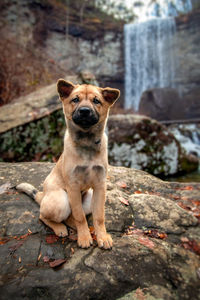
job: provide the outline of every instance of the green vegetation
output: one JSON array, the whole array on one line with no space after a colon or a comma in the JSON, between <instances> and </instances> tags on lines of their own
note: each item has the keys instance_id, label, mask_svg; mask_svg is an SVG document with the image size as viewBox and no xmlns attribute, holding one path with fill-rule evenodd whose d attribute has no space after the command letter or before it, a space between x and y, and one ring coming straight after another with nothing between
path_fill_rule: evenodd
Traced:
<instances>
[{"instance_id":1,"label":"green vegetation","mask_svg":"<svg viewBox=\"0 0 200 300\"><path fill-rule=\"evenodd\" d=\"M1 156L0 161L14 162L29 161L55 161L60 155L62 151L63 147L63 140L65 128L65 122L62 110L58 110L53 113L41 119L19 126L8 131L0 135L0 148Z\"/></svg>"}]
</instances>

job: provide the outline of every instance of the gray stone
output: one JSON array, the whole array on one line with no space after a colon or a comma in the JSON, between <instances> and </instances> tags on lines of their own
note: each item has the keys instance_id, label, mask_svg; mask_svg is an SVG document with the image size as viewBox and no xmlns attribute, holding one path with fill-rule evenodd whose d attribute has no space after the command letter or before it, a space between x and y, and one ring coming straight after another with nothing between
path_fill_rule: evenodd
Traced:
<instances>
[{"instance_id":1,"label":"gray stone","mask_svg":"<svg viewBox=\"0 0 200 300\"><path fill-rule=\"evenodd\" d=\"M173 120L177 120L179 119L183 120L185 116L184 113L182 102L180 98L176 89L164 88L156 88L145 91L142 95L139 106L139 113L150 117L159 121Z\"/></svg>"},{"instance_id":2,"label":"gray stone","mask_svg":"<svg viewBox=\"0 0 200 300\"><path fill-rule=\"evenodd\" d=\"M47 238L53 232L38 220L39 207L26 195L17 193L14 189L5 190L1 189L0 203L2 231L0 238L0 265L1 271L0 278L1 300L16 299L80 299L80 294L82 299L181 299L198 299L200 294L198 273L200 268L199 256L182 245L183 241L194 241L199 242L200 228L192 215L193 210L189 212L178 207L176 203L183 202L187 205L187 200L192 206L192 200L200 198L200 185L196 183L191 183L189 191L186 184L164 182L142 171L110 166L107 182L106 225L115 243L111 252L98 249L94 240L94 246L88 249L78 249L76 242L66 238L61 238L51 243L47 242ZM0 187L8 181L12 187L20 182L27 181L33 184L36 188L41 189L41 184L55 164L47 163L28 163L12 164L0 163ZM163 239L153 238L144 233L152 230L169 232L167 237ZM65 263L54 270L44 260L45 256L52 260L65 259ZM127 205L123 204L123 199L128 200ZM145 225L146 231L142 230Z\"/></svg>"},{"instance_id":3,"label":"gray stone","mask_svg":"<svg viewBox=\"0 0 200 300\"><path fill-rule=\"evenodd\" d=\"M154 228L158 228L168 233L180 233L185 231L185 227L197 225L197 219L191 215L190 215L183 209L171 200L160 196L142 194L138 195L133 195L129 198L129 202L133 210L135 224L141 226L139 227L145 226Z\"/></svg>"},{"instance_id":4,"label":"gray stone","mask_svg":"<svg viewBox=\"0 0 200 300\"><path fill-rule=\"evenodd\" d=\"M36 91L29 94L16 99L10 104L5 105L1 107L0 112L0 133L2 133L20 125L22 125L31 121L36 120L49 114L56 110L61 109L62 105L59 99L58 94L56 88L56 84L52 84L45 87L41 88ZM78 79L74 76L70 76L65 79L76 83Z\"/></svg>"},{"instance_id":5,"label":"gray stone","mask_svg":"<svg viewBox=\"0 0 200 300\"><path fill-rule=\"evenodd\" d=\"M197 169L199 163L197 158L188 156L181 147L179 143L170 131L162 124L148 117L139 115L128 114L126 115L113 115L109 117L108 124L109 150L109 161L112 165L129 167L134 168L141 169L153 174L171 175L181 171L185 172L189 172Z\"/></svg>"}]
</instances>

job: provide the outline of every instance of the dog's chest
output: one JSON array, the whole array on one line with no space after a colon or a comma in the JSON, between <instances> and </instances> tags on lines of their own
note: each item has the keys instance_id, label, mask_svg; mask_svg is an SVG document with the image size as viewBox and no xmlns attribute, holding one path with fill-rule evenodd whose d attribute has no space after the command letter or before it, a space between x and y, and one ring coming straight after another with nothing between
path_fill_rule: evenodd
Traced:
<instances>
[{"instance_id":1,"label":"dog's chest","mask_svg":"<svg viewBox=\"0 0 200 300\"><path fill-rule=\"evenodd\" d=\"M76 165L73 169L71 175L71 180L82 187L83 188L88 188L94 186L98 183L104 181L106 176L106 172L105 167L101 164L89 164L87 165Z\"/></svg>"}]
</instances>

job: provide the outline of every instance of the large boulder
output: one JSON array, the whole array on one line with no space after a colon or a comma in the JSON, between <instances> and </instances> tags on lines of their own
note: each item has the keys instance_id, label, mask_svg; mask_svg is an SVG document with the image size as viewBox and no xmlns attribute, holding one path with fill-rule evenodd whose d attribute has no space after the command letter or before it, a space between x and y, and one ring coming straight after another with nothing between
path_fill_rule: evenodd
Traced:
<instances>
[{"instance_id":1,"label":"large boulder","mask_svg":"<svg viewBox=\"0 0 200 300\"><path fill-rule=\"evenodd\" d=\"M86 250L78 248L75 240L77 235L73 232L67 238L58 238L42 223L38 220L39 212L39 206L26 195L17 193L12 187L23 181L28 181L40 189L43 181L54 165L49 163L24 163L16 164L0 163L0 192L1 196L0 207L1 214L0 261L0 287L2 300L17 299L81 299L150 299L154 300L159 299L199 299L200 291L199 281L200 275L200 263L198 254L200 250L200 229L198 221L199 213L200 185L193 183L189 186L185 184L164 182L142 171L131 169L115 167L110 167L107 182L106 225L107 229L111 234L114 241L114 245L111 251L102 250L97 247L94 239L94 246Z\"/></svg>"},{"instance_id":2,"label":"large boulder","mask_svg":"<svg viewBox=\"0 0 200 300\"><path fill-rule=\"evenodd\" d=\"M139 106L139 113L143 114L160 121L169 120L171 120L184 119L184 115L182 107L181 100L176 90L171 88L156 88L145 91L142 95Z\"/></svg>"},{"instance_id":3,"label":"large boulder","mask_svg":"<svg viewBox=\"0 0 200 300\"><path fill-rule=\"evenodd\" d=\"M160 121L177 120L196 119L200 119L200 90L198 87L187 94L187 95L180 97L176 89L169 88L154 88L146 91L142 94L139 106L139 113L143 114Z\"/></svg>"},{"instance_id":4,"label":"large boulder","mask_svg":"<svg viewBox=\"0 0 200 300\"><path fill-rule=\"evenodd\" d=\"M180 172L189 172L198 169L198 159L194 156L185 154L176 138L170 133L164 125L152 119L145 116L137 115L114 115L109 118L108 123L109 145L109 162L113 165L130 167L144 170L156 175L171 175Z\"/></svg>"}]
</instances>

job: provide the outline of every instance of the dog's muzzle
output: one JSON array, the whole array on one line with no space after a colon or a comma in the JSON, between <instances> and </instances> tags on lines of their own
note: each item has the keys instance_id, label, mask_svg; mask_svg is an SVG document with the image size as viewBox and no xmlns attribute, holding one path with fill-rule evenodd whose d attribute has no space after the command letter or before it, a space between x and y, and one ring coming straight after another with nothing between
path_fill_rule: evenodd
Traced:
<instances>
[{"instance_id":1,"label":"dog's muzzle","mask_svg":"<svg viewBox=\"0 0 200 300\"><path fill-rule=\"evenodd\" d=\"M97 112L93 110L89 107L85 106L82 107L78 108L74 111L72 115L72 119L74 122L74 123L78 125L84 129L89 129L89 128L99 122L99 116Z\"/></svg>"}]
</instances>

